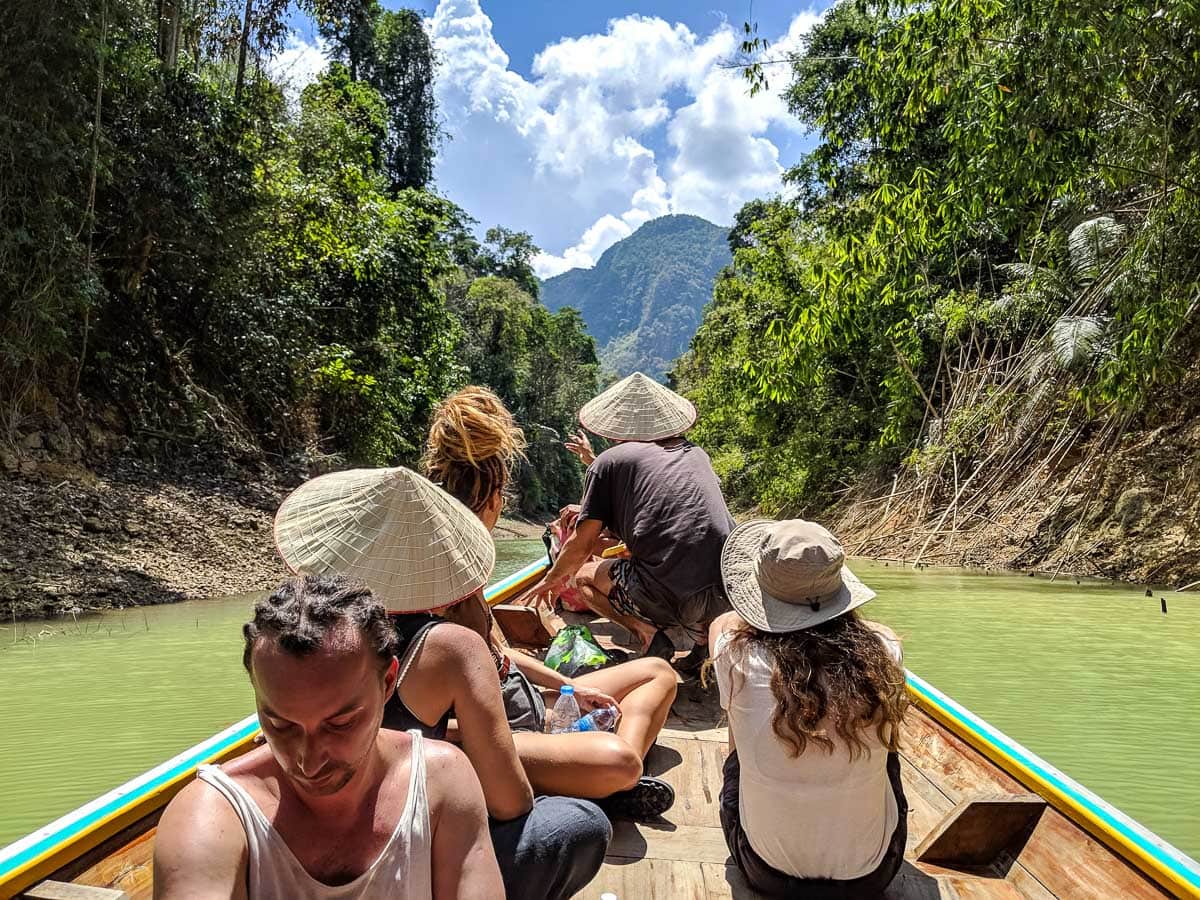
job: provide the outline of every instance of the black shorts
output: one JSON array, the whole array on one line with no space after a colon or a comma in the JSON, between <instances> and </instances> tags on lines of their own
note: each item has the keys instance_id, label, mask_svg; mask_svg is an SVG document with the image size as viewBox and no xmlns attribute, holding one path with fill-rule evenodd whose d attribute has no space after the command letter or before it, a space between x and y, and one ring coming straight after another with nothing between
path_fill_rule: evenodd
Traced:
<instances>
[{"instance_id":1,"label":"black shorts","mask_svg":"<svg viewBox=\"0 0 1200 900\"><path fill-rule=\"evenodd\" d=\"M735 863L753 889L768 897L803 897L809 900L847 900L881 897L903 864L907 833L908 804L902 786L899 753L888 753L887 774L897 802L898 822L883 858L874 871L854 879L801 878L781 872L762 859L752 847L740 822L739 801L740 766L736 750L730 753L724 765L724 781L720 796L720 817L727 846Z\"/></svg>"},{"instance_id":2,"label":"black shorts","mask_svg":"<svg viewBox=\"0 0 1200 900\"><path fill-rule=\"evenodd\" d=\"M730 609L730 605L721 586L717 585L690 597L668 603L663 601L648 591L635 561L630 559L618 559L609 570L612 588L608 596L609 603L616 612L639 619L664 629L674 626L684 627L696 643L707 643L707 625L718 615Z\"/></svg>"}]
</instances>

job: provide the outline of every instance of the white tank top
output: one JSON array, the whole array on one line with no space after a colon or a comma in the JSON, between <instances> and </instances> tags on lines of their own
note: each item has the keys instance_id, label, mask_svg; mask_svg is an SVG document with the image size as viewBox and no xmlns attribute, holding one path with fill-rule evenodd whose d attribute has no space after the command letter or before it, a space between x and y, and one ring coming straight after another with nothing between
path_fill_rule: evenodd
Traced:
<instances>
[{"instance_id":1,"label":"white tank top","mask_svg":"<svg viewBox=\"0 0 1200 900\"><path fill-rule=\"evenodd\" d=\"M730 648L731 632L723 633L712 649L722 708L726 710L740 765L739 794L739 819L752 848L766 863L783 873L804 878L852 879L871 873L882 861L898 822L899 808L886 771L887 752L872 728L861 733L870 752L851 760L849 750L834 734L832 753L811 745L797 758L773 730L772 721L777 704L771 686L775 666L769 651L755 644L743 654ZM885 637L884 642L898 663L901 659L900 644Z\"/></svg>"},{"instance_id":2,"label":"white tank top","mask_svg":"<svg viewBox=\"0 0 1200 900\"><path fill-rule=\"evenodd\" d=\"M347 898L397 898L401 900L427 900L432 897L431 860L431 839L422 738L420 731L412 730L411 773L407 801L396 828L388 842L372 865L354 881L340 886L325 885L312 877L298 861L279 833L244 788L217 766L203 765L199 767L198 777L218 790L231 804L242 823L247 840L249 862L248 893L251 900L343 900Z\"/></svg>"}]
</instances>

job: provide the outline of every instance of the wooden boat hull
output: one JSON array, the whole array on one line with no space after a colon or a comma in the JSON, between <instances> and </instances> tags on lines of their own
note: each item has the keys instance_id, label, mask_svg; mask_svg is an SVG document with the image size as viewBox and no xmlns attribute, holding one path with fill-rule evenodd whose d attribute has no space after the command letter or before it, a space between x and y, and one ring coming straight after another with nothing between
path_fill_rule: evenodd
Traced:
<instances>
[{"instance_id":1,"label":"wooden boat hull","mask_svg":"<svg viewBox=\"0 0 1200 900\"><path fill-rule=\"evenodd\" d=\"M910 803L909 863L888 892L888 897L968 896L1027 897L1200 897L1200 865L910 672L907 686L915 707L905 725L902 747L904 780ZM250 717L0 851L0 897L12 897L46 880L115 889L135 898L152 896L152 836L163 807L193 776L199 764L225 761L250 749L259 733L256 716ZM752 896L726 861L715 805L726 738L711 693L696 689L694 698L682 693L659 743L684 763L662 762L653 750L646 767L675 782L683 820L676 827L680 840L662 850L660 833L620 822L602 878L605 889L624 888L618 896ZM532 586L546 568L544 559L487 589L488 602L498 604ZM701 775L689 777L687 760L695 757Z\"/></svg>"}]
</instances>

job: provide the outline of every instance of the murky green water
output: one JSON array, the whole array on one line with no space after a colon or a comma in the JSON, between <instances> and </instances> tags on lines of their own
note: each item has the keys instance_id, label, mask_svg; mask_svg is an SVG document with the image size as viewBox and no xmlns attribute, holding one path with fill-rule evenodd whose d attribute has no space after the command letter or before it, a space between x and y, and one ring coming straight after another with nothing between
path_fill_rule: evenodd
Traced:
<instances>
[{"instance_id":1,"label":"murky green water","mask_svg":"<svg viewBox=\"0 0 1200 900\"><path fill-rule=\"evenodd\" d=\"M73 620L16 623L15 639L12 623L0 627L0 847L128 780L253 712L252 692L242 667L240 627L248 618L254 597L236 597L127 610ZM499 541L495 578L506 576L545 552L540 541Z\"/></svg>"},{"instance_id":2,"label":"murky green water","mask_svg":"<svg viewBox=\"0 0 1200 900\"><path fill-rule=\"evenodd\" d=\"M1200 594L1158 592L1146 599L1144 587L1103 585L1017 576L971 573L950 569L927 569L917 572L902 566L855 561L851 568L879 594L862 612L891 626L903 637L908 668L1191 856L1200 858ZM1160 597L1167 598L1168 614L1160 612Z\"/></svg>"},{"instance_id":3,"label":"murky green water","mask_svg":"<svg viewBox=\"0 0 1200 900\"><path fill-rule=\"evenodd\" d=\"M854 570L881 595L863 611L895 628L905 638L906 662L912 670L1189 854L1200 857L1200 594L1168 594L1168 616L1140 589L933 569L919 571L858 561ZM15 645L11 626L0 630L0 846L96 796L246 715L251 709L250 689L240 667L239 629L249 610L245 597L120 612L73 622L18 624ZM500 542L497 578L542 553L540 541Z\"/></svg>"}]
</instances>

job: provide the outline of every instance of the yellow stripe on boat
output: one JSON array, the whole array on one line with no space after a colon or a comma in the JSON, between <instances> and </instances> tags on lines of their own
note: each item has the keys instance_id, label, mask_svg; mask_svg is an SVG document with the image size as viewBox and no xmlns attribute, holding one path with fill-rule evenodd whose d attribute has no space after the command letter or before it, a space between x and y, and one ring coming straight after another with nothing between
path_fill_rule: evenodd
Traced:
<instances>
[{"instance_id":1,"label":"yellow stripe on boat","mask_svg":"<svg viewBox=\"0 0 1200 900\"><path fill-rule=\"evenodd\" d=\"M1200 898L1200 864L1111 805L914 674L907 672L908 694L918 706L948 730L971 746L1111 850L1117 853L1174 896Z\"/></svg>"},{"instance_id":2,"label":"yellow stripe on boat","mask_svg":"<svg viewBox=\"0 0 1200 900\"><path fill-rule=\"evenodd\" d=\"M166 805L194 776L199 765L221 763L249 750L260 731L256 715L250 715L238 723L18 841L0 850L0 897L11 897L41 881L126 828Z\"/></svg>"},{"instance_id":3,"label":"yellow stripe on boat","mask_svg":"<svg viewBox=\"0 0 1200 900\"><path fill-rule=\"evenodd\" d=\"M510 576L485 589L484 594L485 601L491 606L503 603L534 585L549 568L550 564L548 557L544 556Z\"/></svg>"}]
</instances>

